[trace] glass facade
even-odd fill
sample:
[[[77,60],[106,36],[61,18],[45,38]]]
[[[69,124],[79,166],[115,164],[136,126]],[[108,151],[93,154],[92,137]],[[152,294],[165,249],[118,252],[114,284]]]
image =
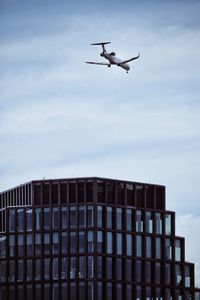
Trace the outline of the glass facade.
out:
[[[7,231],[0,233],[0,299],[33,299],[98,300],[104,300],[163,299],[198,299],[198,291],[194,295],[194,265],[184,261],[184,239],[175,236],[174,219],[174,213],[165,210],[164,196],[161,197],[162,188],[155,186],[146,187],[142,184],[127,183],[94,179],[76,180],[66,180],[58,182],[32,182],[32,205],[26,200],[27,207],[7,207]]]

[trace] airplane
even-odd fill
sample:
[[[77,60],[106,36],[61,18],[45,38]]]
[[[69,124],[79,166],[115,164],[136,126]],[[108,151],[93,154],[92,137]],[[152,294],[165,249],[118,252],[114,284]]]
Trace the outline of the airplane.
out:
[[[116,65],[124,69],[128,72],[130,69],[130,67],[128,63],[129,62],[139,58],[140,57],[140,53],[138,54],[139,55],[130,59],[124,60],[122,60],[117,57],[115,52],[110,52],[112,53],[107,52],[105,48],[105,45],[112,43],[110,42],[101,42],[97,43],[93,43],[90,45],[101,45],[102,47],[102,53],[100,53],[100,56],[103,57],[109,61],[109,63],[98,62],[94,62],[88,61],[84,63],[91,64],[102,65],[106,66],[111,67],[111,65]]]

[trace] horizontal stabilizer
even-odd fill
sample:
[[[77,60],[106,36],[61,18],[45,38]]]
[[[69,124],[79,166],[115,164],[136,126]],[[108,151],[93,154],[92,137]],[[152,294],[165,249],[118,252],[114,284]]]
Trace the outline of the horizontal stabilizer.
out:
[[[90,45],[104,45],[112,43],[110,42],[102,42],[98,43],[93,43]]]

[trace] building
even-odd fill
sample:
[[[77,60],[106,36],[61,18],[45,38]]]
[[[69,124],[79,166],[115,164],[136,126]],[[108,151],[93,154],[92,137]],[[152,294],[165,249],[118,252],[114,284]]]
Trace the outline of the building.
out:
[[[200,300],[200,290],[194,288],[194,264],[185,261],[185,242],[183,237],[176,236],[175,229],[175,213],[165,209],[165,186],[98,178],[78,178],[73,179],[45,180],[33,181],[6,191],[0,194],[0,299],[19,300],[27,299],[66,300],[123,300],[140,300],[191,299]]]

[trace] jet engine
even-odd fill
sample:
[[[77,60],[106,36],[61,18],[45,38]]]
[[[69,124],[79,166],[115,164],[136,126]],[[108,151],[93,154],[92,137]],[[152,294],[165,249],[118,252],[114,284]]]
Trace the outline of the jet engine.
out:
[[[117,54],[115,52],[111,52],[110,54],[111,56],[115,56]]]
[[[99,55],[102,57],[104,57],[104,53],[103,52]]]

